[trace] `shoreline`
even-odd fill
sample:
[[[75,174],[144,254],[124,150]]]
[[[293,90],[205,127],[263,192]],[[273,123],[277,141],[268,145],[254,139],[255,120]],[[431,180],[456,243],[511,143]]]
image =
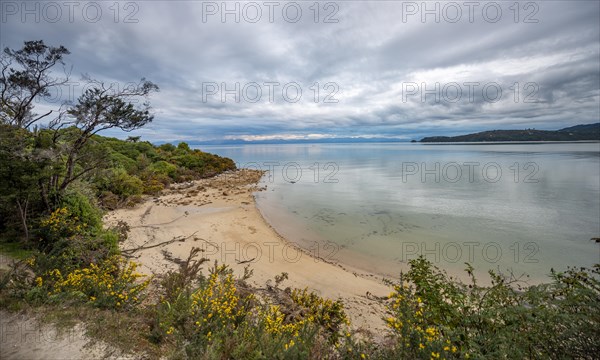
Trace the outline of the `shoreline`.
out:
[[[260,288],[274,281],[274,277],[285,271],[290,278],[282,283],[282,287],[308,288],[323,297],[342,300],[353,327],[369,330],[376,335],[384,326],[385,307],[377,298],[387,296],[391,290],[384,282],[381,274],[367,272],[357,267],[323,258],[288,240],[274,229],[263,216],[256,203],[254,193],[267,188],[259,184],[264,172],[244,169],[222,174],[212,178],[175,185],[158,196],[150,197],[133,208],[119,209],[108,213],[104,219],[107,226],[115,225],[120,221],[126,222],[130,228],[127,239],[121,244],[121,250],[129,250],[133,261],[140,263],[140,271],[148,275],[164,273],[177,267],[168,258],[185,259],[193,247],[201,247],[204,258],[229,265],[236,275],[242,275],[248,264],[254,273],[248,282]],[[145,248],[133,251],[141,246]]]

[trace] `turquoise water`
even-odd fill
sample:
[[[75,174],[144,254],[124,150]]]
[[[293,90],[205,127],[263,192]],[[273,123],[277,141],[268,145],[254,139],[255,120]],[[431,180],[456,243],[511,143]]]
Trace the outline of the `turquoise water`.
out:
[[[271,171],[262,179],[268,189],[256,195],[259,209],[275,229],[290,240],[329,260],[348,262],[363,269],[392,275],[405,268],[408,260],[422,254],[450,273],[461,273],[465,262],[473,263],[480,274],[490,269],[529,275],[533,281],[543,278],[551,268],[563,269],[567,266],[590,266],[600,261],[600,247],[589,239],[600,235],[600,143],[474,144],[396,144],[308,144],[217,146],[202,146],[202,150],[233,158],[239,167],[258,168]]]

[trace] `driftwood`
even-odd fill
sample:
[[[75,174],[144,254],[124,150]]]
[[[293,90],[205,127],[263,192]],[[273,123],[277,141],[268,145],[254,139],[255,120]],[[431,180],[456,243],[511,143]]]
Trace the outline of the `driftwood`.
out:
[[[168,222],[155,224],[144,225],[130,226],[131,229],[136,228],[159,228],[160,226],[167,225],[171,224],[189,215],[190,214],[186,211],[183,215],[172,220]]]
[[[167,241],[162,242],[157,244],[146,246],[142,246],[135,248],[122,250],[121,252],[125,254],[131,254],[138,251],[143,250],[145,250],[161,246],[163,246],[176,242],[183,242],[192,237],[197,233],[197,231],[192,234],[186,237],[177,237]]]
[[[367,290],[366,295],[367,299],[379,301],[386,301],[390,299],[390,297],[388,296],[377,296],[368,291]]]
[[[255,256],[254,258],[247,260],[245,260],[241,261],[236,259],[236,263],[239,264],[243,264],[253,262],[256,258]]]

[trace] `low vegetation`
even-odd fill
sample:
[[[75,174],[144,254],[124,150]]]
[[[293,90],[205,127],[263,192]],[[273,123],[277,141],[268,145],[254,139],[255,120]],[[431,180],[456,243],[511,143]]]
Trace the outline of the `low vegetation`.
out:
[[[95,133],[112,127],[130,131],[153,120],[148,103],[135,107],[130,98],[145,97],[158,88],[143,79],[137,89],[113,93],[97,82],[46,127],[34,127],[46,115],[33,114],[32,100],[64,80],[50,78],[48,71],[68,53],[67,49],[48,47],[39,41],[26,43],[21,51],[6,50],[2,59],[0,130],[0,249],[7,250],[17,259],[9,270],[0,272],[0,307],[11,309],[40,309],[56,318],[89,319],[88,332],[123,349],[176,359],[278,359],[297,358],[364,359],[428,359],[569,358],[592,359],[600,353],[600,268],[571,270],[552,274],[550,283],[522,288],[518,281],[491,272],[492,286],[480,286],[472,275],[469,285],[455,281],[421,257],[411,262],[409,271],[390,286],[391,294],[382,300],[387,307],[385,334],[372,334],[352,327],[341,300],[325,299],[306,289],[281,288],[288,275],[283,272],[264,288],[251,287],[246,280],[253,274],[250,268],[239,278],[225,264],[208,265],[199,249],[194,249],[185,261],[179,261],[179,269],[151,279],[135,271],[138,265],[119,251],[119,243],[127,234],[126,225],[108,230],[101,221],[104,211],[134,204],[145,194],[156,194],[173,182],[197,179],[235,169],[233,161],[190,148],[184,143],[156,146],[133,137],[125,141],[101,136]]]

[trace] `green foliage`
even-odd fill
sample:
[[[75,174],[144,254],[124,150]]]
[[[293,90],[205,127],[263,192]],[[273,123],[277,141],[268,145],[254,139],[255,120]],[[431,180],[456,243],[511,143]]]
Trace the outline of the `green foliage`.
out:
[[[119,152],[112,151],[110,154],[111,161],[113,164],[113,168],[117,168],[125,169],[127,173],[135,173],[138,169],[138,162],[133,158],[127,156]]]
[[[22,244],[11,242],[0,242],[0,253],[19,260],[24,260],[32,255],[32,251],[27,249],[23,248]]]
[[[102,228],[102,214],[95,204],[92,203],[92,200],[79,192],[75,192],[65,195],[61,200],[61,207],[63,207],[85,227],[89,229],[93,232],[99,232]]]
[[[91,203],[89,199],[77,191],[66,195],[62,200],[63,205],[41,219],[37,247],[41,251],[37,256],[35,272],[42,273],[51,269],[57,269],[61,271],[71,271],[87,264],[102,261],[111,256],[119,253],[118,244],[120,237],[116,230],[103,228],[101,211]]]
[[[173,145],[169,143],[165,143],[167,144],[163,144],[158,147],[159,149],[160,150],[164,152],[170,153],[174,151],[175,151],[176,147]]]
[[[143,190],[143,183],[137,176],[128,174],[126,170],[122,168],[117,168],[112,170],[110,174],[107,176],[107,180],[106,189],[110,191],[120,197],[125,198],[136,195],[140,195]]]
[[[410,261],[411,269],[394,288],[390,296],[389,310],[392,315],[385,320],[392,331],[393,347],[379,354],[386,358],[393,357],[422,359],[439,358],[472,358],[483,359],[512,358],[591,358],[600,351],[600,268],[572,270],[560,274],[552,273],[552,283],[522,288],[516,279],[491,272],[492,286],[479,286],[472,274],[474,270],[469,266],[467,270],[471,277],[471,284],[467,285],[450,279],[445,274],[423,258]]]
[[[191,151],[191,150],[188,144],[184,142],[180,142],[177,146],[177,150],[179,150],[185,153],[187,153]]]
[[[176,165],[167,162],[167,161],[162,160],[151,164],[148,168],[151,172],[159,176],[166,176],[175,179],[177,178],[178,168]]]
[[[33,102],[36,98],[50,95],[52,88],[60,86],[67,82],[69,78],[55,78],[51,76],[54,67],[59,64],[63,64],[63,57],[70,52],[63,46],[55,47],[45,45],[41,39],[36,41],[25,41],[22,49],[14,50],[6,47],[0,56],[0,66],[2,70],[0,76],[0,123],[13,125],[23,128],[27,128],[51,113],[39,115],[33,112]]]
[[[186,143],[180,143],[177,147],[171,144],[166,144],[156,147],[148,142],[123,141],[115,138],[107,138],[96,135],[92,139],[105,148],[110,155],[111,167],[108,172],[103,173],[93,178],[92,182],[98,190],[101,205],[108,209],[115,209],[136,201],[135,197],[141,194],[157,194],[173,182],[177,182],[197,179],[218,174],[224,171],[236,169],[233,160],[191,149]]]
[[[66,271],[55,268],[44,272],[35,278],[35,285],[30,292],[30,297],[39,299],[47,296],[48,301],[61,300],[66,298],[73,300],[91,304],[98,307],[120,309],[132,307],[140,302],[143,290],[147,287],[149,280],[141,282],[137,280],[145,276],[136,272],[137,264],[126,260],[117,255],[109,257],[97,262],[92,262],[85,266]]]
[[[331,341],[335,344],[338,340],[338,336],[340,331],[344,325],[349,325],[349,321],[344,311],[342,302],[323,298],[305,288],[304,290],[294,289],[291,293],[291,298],[293,302],[301,307],[307,315],[311,322],[314,322],[325,329],[331,336]]]
[[[36,157],[34,146],[35,138],[33,134],[26,130],[15,126],[0,124],[0,231],[22,232],[22,220],[27,217],[29,210],[40,211],[39,199],[38,182],[43,176],[43,169],[47,161]]]
[[[183,350],[172,357],[213,359],[232,358],[255,359],[310,358],[331,357],[338,353],[342,329],[348,324],[341,302],[324,299],[306,290],[294,290],[290,292],[274,289],[269,295],[275,301],[284,301],[278,305],[271,304],[266,298],[258,299],[255,289],[250,288],[244,281],[251,275],[248,271],[241,280],[234,278],[232,270],[225,265],[216,264],[209,269],[208,275],[202,275],[201,266],[207,259],[195,259],[200,250],[195,249],[177,271],[168,272],[161,281],[163,297],[156,306],[156,317],[150,337],[156,342],[175,342],[177,348]]]

